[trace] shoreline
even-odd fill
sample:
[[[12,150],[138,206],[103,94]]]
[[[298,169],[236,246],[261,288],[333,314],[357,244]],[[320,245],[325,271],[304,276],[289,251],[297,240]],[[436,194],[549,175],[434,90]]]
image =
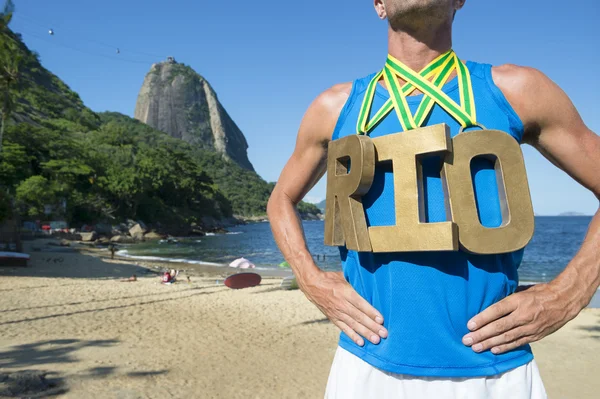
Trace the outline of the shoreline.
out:
[[[283,278],[293,276],[291,269],[270,269],[258,267],[254,269],[242,269],[232,268],[225,264],[219,265],[201,261],[189,261],[185,259],[177,260],[169,260],[165,258],[158,260],[144,259],[144,256],[119,256],[120,259],[133,261],[142,265],[146,265],[153,270],[174,268],[164,266],[169,265],[175,266],[183,264],[189,266],[191,271],[207,274],[212,273],[211,277],[222,277],[224,271],[253,272],[261,275],[262,278]],[[600,308],[600,289],[599,287],[586,308]],[[549,281],[539,281],[523,280],[519,282],[519,287],[531,285],[547,283]],[[182,269],[187,273],[189,269]],[[116,252],[115,260],[119,254]]]
[[[110,255],[106,249],[94,248],[81,251],[75,250],[81,253],[98,258],[109,260],[115,263],[129,264],[133,263],[137,266],[142,267],[158,275],[166,270],[173,269],[179,270],[186,275],[198,277],[212,277],[225,278],[230,275],[242,272],[253,272],[259,274],[265,279],[279,279],[293,275],[292,271],[283,270],[258,268],[252,269],[242,269],[234,268],[224,265],[212,264],[208,262],[195,263],[191,263],[183,261],[162,259],[158,260],[154,259],[144,259],[144,257],[128,256],[121,256],[115,253],[115,259],[110,259]],[[183,264],[186,268],[180,268]]]
[[[223,279],[230,275],[242,272],[251,272],[259,274],[264,279],[280,279],[294,275],[291,269],[271,268],[258,267],[253,269],[241,269],[229,267],[227,264],[219,264],[210,262],[198,261],[192,261],[185,259],[177,259],[159,258],[130,255],[126,256],[121,255],[117,252],[114,259],[110,259],[110,254],[107,248],[94,246],[78,242],[71,242],[72,245],[68,247],[60,247],[55,245],[49,246],[50,241],[56,243],[57,239],[37,239],[25,242],[41,244],[46,246],[45,250],[48,252],[55,252],[74,251],[81,254],[92,256],[96,258],[108,260],[113,263],[128,264],[132,264],[146,269],[150,272],[158,275],[167,270],[172,269],[176,269],[192,277],[206,277]],[[600,289],[599,287],[586,308],[600,308]],[[519,287],[523,286],[547,283],[547,281],[542,281],[520,280]],[[37,245],[32,244],[28,246],[34,249]]]
[[[282,278],[294,275],[290,269],[281,269],[258,267],[251,269],[242,269],[230,267],[226,264],[221,264],[209,262],[184,259],[174,259],[146,256],[124,255],[117,252],[114,258],[149,265],[150,268],[155,269],[164,264],[174,266],[168,268],[173,268],[184,265],[185,269],[178,269],[186,272],[211,273],[219,274],[219,272],[228,271],[240,271],[254,272],[264,277]]]

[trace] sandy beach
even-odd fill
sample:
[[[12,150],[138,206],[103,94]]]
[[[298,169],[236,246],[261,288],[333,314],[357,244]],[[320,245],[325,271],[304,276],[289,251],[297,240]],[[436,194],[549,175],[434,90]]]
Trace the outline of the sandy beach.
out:
[[[167,286],[160,284],[158,274],[150,269],[169,266],[119,259],[111,260],[107,250],[49,246],[47,241],[38,240],[25,243],[32,258],[28,268],[0,267],[0,397],[6,397],[26,380],[32,388],[25,397],[45,397],[51,393],[63,398],[319,398],[323,396],[329,369],[336,347],[338,331],[299,291],[283,291],[279,287],[281,279],[265,277],[260,286],[242,290],[233,290],[215,283],[231,270],[210,267],[195,269],[188,282],[184,273],[178,284]],[[600,386],[597,374],[600,367],[600,309],[585,309],[579,316],[558,332],[532,346],[550,398],[597,398]],[[136,282],[120,282],[134,274],[139,278]],[[38,382],[40,375],[45,375],[47,381]]]

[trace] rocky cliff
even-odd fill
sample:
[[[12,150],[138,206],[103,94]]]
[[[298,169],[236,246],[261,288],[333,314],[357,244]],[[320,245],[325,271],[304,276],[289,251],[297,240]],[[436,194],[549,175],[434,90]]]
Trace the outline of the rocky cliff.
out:
[[[231,160],[246,169],[253,171],[254,169],[248,158],[247,153],[248,144],[243,134],[218,100],[216,93],[205,79],[188,66],[178,63],[172,60],[154,64],[146,76],[138,97],[134,117],[156,129],[192,144],[217,151],[226,159]]]

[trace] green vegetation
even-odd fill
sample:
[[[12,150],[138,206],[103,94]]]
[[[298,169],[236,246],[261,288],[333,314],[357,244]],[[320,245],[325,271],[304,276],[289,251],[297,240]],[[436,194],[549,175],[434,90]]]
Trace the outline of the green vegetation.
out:
[[[30,51],[8,27],[12,10],[8,9],[1,15],[0,34],[0,82],[3,97],[0,110],[2,114],[3,146],[0,153],[0,191],[5,194],[0,196],[0,218],[7,213],[8,204],[14,199],[23,218],[27,220],[61,218],[74,225],[104,221],[114,223],[130,218],[172,229],[181,229],[193,223],[201,223],[203,217],[226,218],[233,215],[256,216],[266,214],[266,203],[275,183],[267,183],[256,174],[225,160],[216,153],[171,137],[127,116],[116,113],[96,113],[85,107],[81,99],[58,78],[43,68],[37,55]],[[312,204],[300,203],[300,213],[320,213]],[[18,60],[12,64],[6,60]]]
[[[274,187],[274,183],[267,183],[254,172],[242,168],[233,162],[225,161],[218,153],[206,150],[197,149],[196,154],[201,166],[213,180],[217,182],[220,189],[223,193],[230,201],[235,214],[243,216],[266,215],[266,205],[271,192]]]
[[[19,72],[21,64],[21,56],[17,53],[14,57],[17,42],[7,35],[5,40],[0,41],[0,153],[2,150],[2,140],[6,124],[15,107],[15,91],[19,78]],[[5,5],[3,10],[0,14],[0,32],[7,31],[7,27],[11,20],[14,10],[14,5],[12,1],[8,0]]]
[[[316,215],[322,213],[320,209],[315,205],[311,203],[302,202],[298,204],[298,210],[300,214],[311,214]]]
[[[203,171],[195,157],[194,150],[183,142],[169,137],[125,116],[101,115],[103,122],[98,129],[85,132],[76,132],[63,128],[37,127],[24,123],[7,127],[6,144],[0,167],[0,179],[14,191],[22,215],[31,218],[44,218],[45,205],[51,205],[53,217],[64,217],[69,223],[92,223],[102,220],[116,221],[132,218],[173,227],[200,221],[203,216],[211,216],[218,219],[232,215],[231,203],[226,199],[209,176]]]

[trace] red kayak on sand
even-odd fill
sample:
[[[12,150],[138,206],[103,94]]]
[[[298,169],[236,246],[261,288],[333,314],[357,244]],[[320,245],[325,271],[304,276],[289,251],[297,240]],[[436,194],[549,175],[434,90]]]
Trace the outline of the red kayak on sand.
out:
[[[0,252],[0,266],[27,266],[27,261],[30,259],[30,255],[22,253],[12,252]]]
[[[235,289],[240,289],[244,288],[253,287],[259,285],[262,279],[260,275],[256,273],[240,273],[229,276],[225,279],[224,284],[230,288]]]

